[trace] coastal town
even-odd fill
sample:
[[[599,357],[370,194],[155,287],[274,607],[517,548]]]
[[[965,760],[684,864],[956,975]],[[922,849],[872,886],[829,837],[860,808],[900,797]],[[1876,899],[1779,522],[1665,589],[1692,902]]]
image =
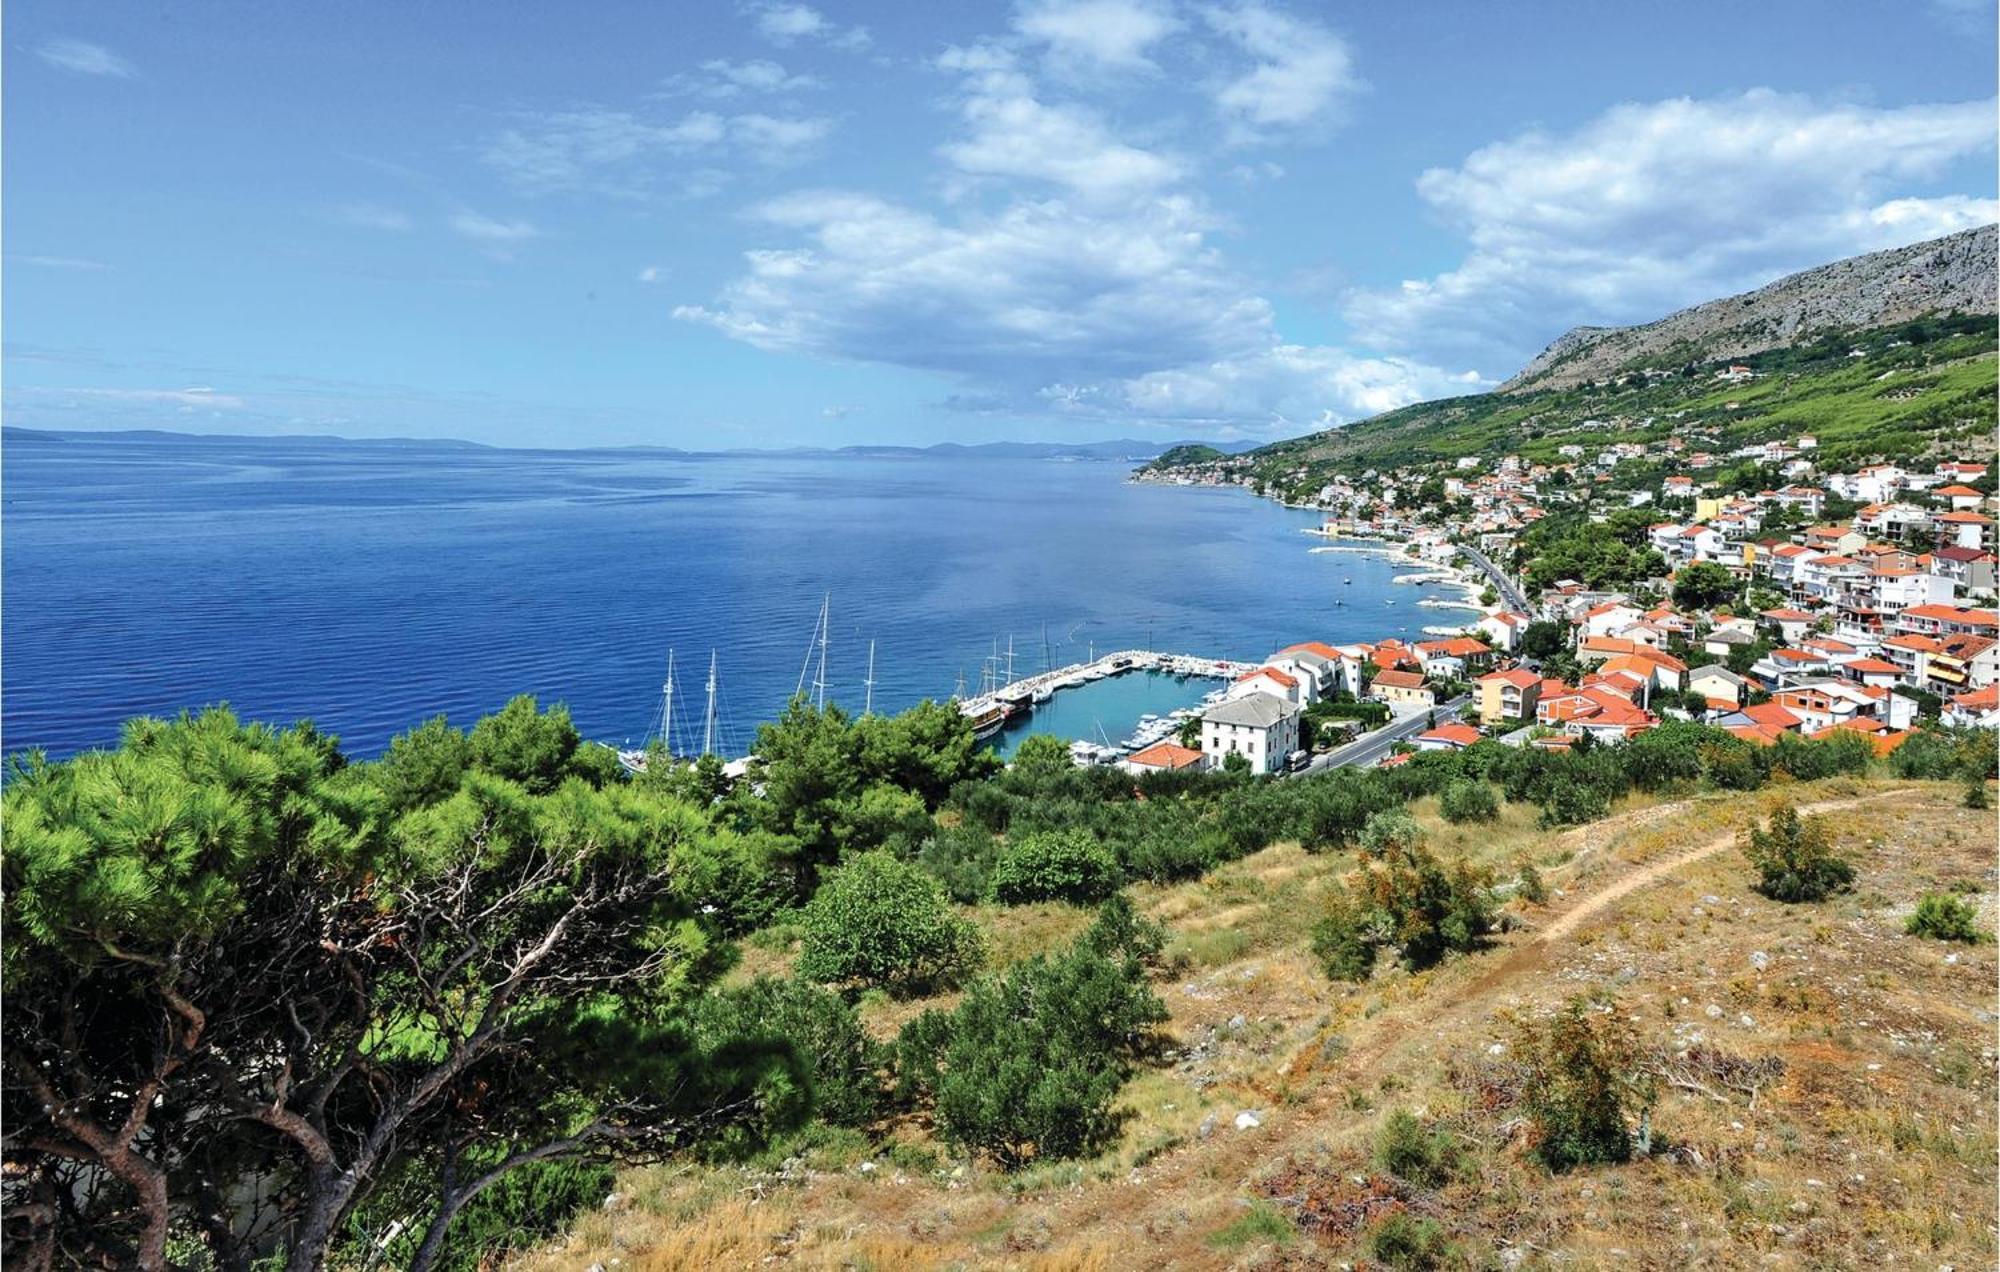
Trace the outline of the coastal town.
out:
[[[1803,434],[1715,453],[1678,434],[1650,443],[1562,444],[1553,463],[1509,453],[1491,462],[1468,456],[1430,471],[1336,475],[1300,502],[1323,511],[1322,535],[1345,550],[1379,550],[1444,571],[1472,570],[1481,582],[1477,621],[1430,639],[1294,644],[1240,674],[1181,740],[1155,744],[1123,760],[1128,769],[1235,766],[1264,774],[1348,760],[1354,729],[1363,722],[1396,732],[1363,761],[1395,766],[1419,751],[1464,748],[1485,739],[1548,750],[1619,744],[1673,719],[1710,724],[1758,746],[1852,731],[1886,756],[1922,725],[2000,728],[2000,613],[1996,613],[1995,499],[1991,463],[1966,457],[1822,470],[1817,437]],[[1573,577],[1560,571],[1571,543],[1538,532],[1547,518],[1567,512],[1588,538],[1617,539],[1627,578]],[[1254,484],[1247,462],[1231,457],[1167,474],[1176,483]],[[1669,470],[1653,485],[1612,482],[1623,465]],[[1748,379],[1750,368],[1732,364],[1717,375]],[[1746,472],[1773,480],[1745,489]]]

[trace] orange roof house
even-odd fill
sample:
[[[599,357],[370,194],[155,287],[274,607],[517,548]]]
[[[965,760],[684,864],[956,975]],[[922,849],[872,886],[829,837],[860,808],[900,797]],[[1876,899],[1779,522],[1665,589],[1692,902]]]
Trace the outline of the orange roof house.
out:
[[[1295,690],[1298,686],[1298,679],[1280,670],[1270,667],[1260,667],[1252,671],[1238,677],[1234,683],[1240,684],[1261,678],[1270,679],[1287,690]]]
[[[1203,760],[1203,752],[1164,741],[1142,749],[1127,758],[1126,763],[1135,766],[1164,770],[1174,770],[1198,766]]]

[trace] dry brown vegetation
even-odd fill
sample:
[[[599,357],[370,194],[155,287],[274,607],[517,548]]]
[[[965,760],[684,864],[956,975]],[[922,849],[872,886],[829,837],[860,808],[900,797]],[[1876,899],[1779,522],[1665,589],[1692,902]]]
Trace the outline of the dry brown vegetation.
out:
[[[1127,1122],[1117,1147],[1090,1161],[1036,1165],[1011,1176],[947,1155],[916,1125],[898,1123],[877,1139],[826,1134],[776,1168],[668,1166],[629,1173],[608,1205],[520,1267],[636,1270],[726,1267],[1039,1269],[1370,1266],[1370,1231],[1392,1213],[1433,1219],[1451,1244],[1432,1267],[1986,1267],[1995,1264],[1995,949],[1907,937],[1902,924],[1923,892],[1957,890],[1977,902],[1983,932],[1995,929],[1995,814],[1963,808],[1957,785],[1836,781],[1621,809],[1612,819],[1564,833],[1539,833],[1520,809],[1493,826],[1452,829],[1418,805],[1440,855],[1464,854],[1506,876],[1533,860],[1551,889],[1547,905],[1510,904],[1511,929],[1486,950],[1414,976],[1386,969],[1361,987],[1330,984],[1306,950],[1325,886],[1354,862],[1279,845],[1180,886],[1134,888],[1137,903],[1172,929],[1177,968],[1157,986],[1171,1011],[1165,1055],[1126,1087]],[[1649,1153],[1628,1164],[1552,1174],[1530,1158],[1506,1046],[1509,1015],[1543,1013],[1583,990],[1613,993],[1663,1076]],[[1781,798],[1823,809],[1859,870],[1856,890],[1819,905],[1783,906],[1757,895],[1735,836]],[[1449,1132],[1465,1150],[1458,1176],[1434,1189],[1392,1177],[1373,1158],[1384,1118],[1399,1108]],[[981,912],[996,952],[1012,959],[1071,937],[1082,918],[1052,906]],[[869,1003],[870,1028],[893,1031],[913,1005]],[[762,952],[760,970],[782,965],[782,953]]]

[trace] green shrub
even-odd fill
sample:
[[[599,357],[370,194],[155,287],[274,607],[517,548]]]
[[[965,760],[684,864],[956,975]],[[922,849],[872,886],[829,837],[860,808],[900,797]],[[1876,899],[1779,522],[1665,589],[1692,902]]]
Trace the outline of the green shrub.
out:
[[[1856,873],[1851,863],[1832,849],[1830,828],[1822,817],[1801,818],[1794,807],[1786,803],[1773,811],[1766,828],[1751,827],[1745,839],[1744,852],[1761,876],[1756,889],[1773,900],[1789,903],[1816,902],[1851,886]]]
[[[1488,822],[1496,819],[1499,814],[1499,801],[1491,784],[1482,780],[1462,780],[1453,782],[1446,786],[1440,797],[1440,812],[1446,820],[1455,824],[1470,822]]]
[[[1417,971],[1433,966],[1449,954],[1474,950],[1492,929],[1494,915],[1490,876],[1460,861],[1448,868],[1423,846],[1421,828],[1404,812],[1387,812],[1370,817],[1361,848],[1367,863],[1361,873],[1357,893],[1337,888],[1312,933],[1313,950],[1331,979],[1362,981],[1370,976],[1378,948],[1393,948],[1406,969]]]
[[[1008,1170],[1032,1160],[1074,1157],[1097,1150],[1115,1134],[1119,1121],[1111,1106],[1154,1027],[1168,1015],[1146,980],[1146,966],[1159,955],[1163,938],[1157,927],[1139,919],[1121,896],[1103,905],[1092,928],[1065,951],[1053,957],[1038,955],[971,984],[955,1010],[929,1010],[906,1026],[898,1042],[900,1088],[905,1097],[931,1103],[940,1136],[951,1144],[986,1153]]]
[[[1609,796],[1599,787],[1583,781],[1560,781],[1550,785],[1541,800],[1540,824],[1545,828],[1581,824],[1603,818],[1609,812]]]
[[[801,912],[802,941],[796,967],[800,977],[821,983],[883,987],[896,992],[914,992],[953,982],[978,964],[983,945],[976,927],[953,911],[941,885],[915,865],[878,851],[861,855],[830,873]]]
[[[1367,818],[1360,839],[1359,847],[1364,856],[1380,859],[1398,851],[1421,845],[1424,840],[1424,832],[1411,814],[1400,807],[1375,813]]]
[[[1313,952],[1329,979],[1356,982],[1366,981],[1372,973],[1381,936],[1371,914],[1364,909],[1343,889],[1331,900],[1327,913],[1313,926],[1311,938]]]
[[[1459,1174],[1463,1165],[1464,1150],[1452,1133],[1440,1127],[1428,1127],[1411,1113],[1399,1109],[1390,1114],[1378,1135],[1375,1148],[1375,1162],[1384,1170],[1408,1182],[1432,1189],[1443,1187]]]
[[[1000,851],[992,872],[990,884],[993,898],[1008,905],[1055,899],[1078,904],[1097,902],[1116,890],[1120,882],[1118,864],[1113,851],[1082,830],[1022,835],[1011,839]]]
[[[1927,894],[1920,899],[1915,910],[1906,922],[1905,931],[1910,935],[1950,941],[1977,942],[1979,934],[1975,925],[1976,908],[1970,903],[1948,894]]]
[[[999,851],[999,841],[975,823],[938,830],[927,840],[916,856],[918,864],[940,882],[954,902],[973,905],[989,896],[991,873]]]
[[[1641,1068],[1638,1040],[1616,1004],[1580,997],[1570,1000],[1552,1019],[1541,1021],[1517,1019],[1512,1054],[1526,1072],[1521,1104],[1533,1128],[1534,1154],[1552,1170],[1629,1160],[1633,1145],[1630,1119],[1645,1116],[1653,1097],[1653,1084]]]
[[[758,1113],[735,1128],[720,1149],[726,1155],[754,1149],[814,1117],[837,1126],[862,1126],[875,1118],[883,1099],[882,1071],[886,1057],[860,1026],[854,1007],[837,995],[804,981],[761,977],[747,984],[698,999],[690,1013],[695,1039],[705,1058],[703,1073],[733,1076],[728,1090],[716,1091],[709,1102],[717,1104],[733,1098],[754,1097]]]
[[[1415,1216],[1402,1209],[1394,1209],[1378,1220],[1369,1231],[1367,1246],[1370,1256],[1384,1265],[1400,1272],[1425,1272],[1446,1266],[1454,1255],[1454,1250],[1443,1229],[1436,1221]]]
[[[1227,1251],[1236,1251],[1253,1244],[1266,1242],[1281,1246],[1290,1245],[1296,1238],[1298,1232],[1289,1217],[1268,1202],[1259,1201],[1246,1208],[1243,1213],[1207,1238],[1207,1243],[1211,1248]]]
[[[1545,881],[1536,867],[1531,863],[1524,862],[1517,873],[1517,895],[1532,904],[1539,905],[1546,903],[1548,896],[1548,891]]]
[[[1963,801],[1964,806],[1969,809],[1982,810],[1991,807],[1991,800],[1985,777],[1975,776],[1968,781]]]

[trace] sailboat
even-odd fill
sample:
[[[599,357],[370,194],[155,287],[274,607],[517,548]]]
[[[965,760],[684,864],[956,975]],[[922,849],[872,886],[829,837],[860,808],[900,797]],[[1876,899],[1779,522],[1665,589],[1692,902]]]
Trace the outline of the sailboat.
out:
[[[988,656],[983,667],[979,694],[971,698],[965,698],[965,686],[962,673],[953,698],[961,714],[971,722],[975,738],[981,740],[994,736],[1005,726],[1009,710],[993,693],[993,668],[994,656]]]

